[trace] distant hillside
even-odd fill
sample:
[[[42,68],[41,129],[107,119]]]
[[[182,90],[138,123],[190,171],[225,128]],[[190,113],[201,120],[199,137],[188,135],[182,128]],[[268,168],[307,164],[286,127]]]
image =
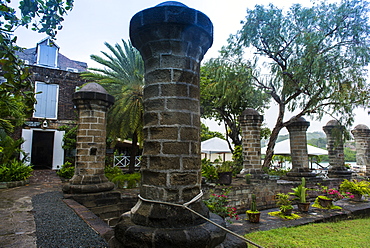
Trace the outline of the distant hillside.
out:
[[[307,142],[312,145],[317,147],[326,149],[326,136],[324,132],[317,131],[315,132],[308,132],[307,135]],[[287,135],[279,135],[277,139],[276,143],[289,139],[289,134],[285,134]],[[269,140],[263,140],[262,142],[262,146],[263,146],[267,145],[268,141]]]

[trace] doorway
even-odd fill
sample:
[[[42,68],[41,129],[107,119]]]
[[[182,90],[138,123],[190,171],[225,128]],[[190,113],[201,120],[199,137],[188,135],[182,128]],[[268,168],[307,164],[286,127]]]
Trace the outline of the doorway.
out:
[[[54,132],[40,131],[35,131],[33,132],[32,143],[31,164],[32,164],[34,169],[51,169],[53,164],[53,158],[54,136]]]

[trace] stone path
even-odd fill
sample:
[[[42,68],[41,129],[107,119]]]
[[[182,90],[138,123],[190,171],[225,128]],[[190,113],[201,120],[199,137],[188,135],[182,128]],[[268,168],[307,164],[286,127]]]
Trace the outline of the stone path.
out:
[[[36,228],[34,218],[32,203],[32,197],[38,194],[54,191],[61,191],[61,182],[55,171],[49,170],[36,170],[30,178],[30,184],[24,186],[13,188],[0,190],[0,214],[1,218],[0,225],[0,248],[14,247],[21,248],[31,248],[36,247]]]

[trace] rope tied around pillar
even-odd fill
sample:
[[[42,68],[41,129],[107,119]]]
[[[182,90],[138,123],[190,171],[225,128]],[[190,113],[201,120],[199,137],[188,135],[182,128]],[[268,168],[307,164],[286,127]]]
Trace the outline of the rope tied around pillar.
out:
[[[199,200],[203,195],[203,191],[201,190],[199,194],[189,201],[183,204],[172,203],[168,202],[153,200],[143,198],[139,193],[138,198],[142,201],[152,203],[161,204],[179,207],[183,208],[189,211],[207,221],[214,225],[231,234],[247,242],[248,243],[260,248],[264,248],[264,247],[259,245],[232,231],[224,227],[205,217],[199,213],[188,207],[190,204],[195,202]]]

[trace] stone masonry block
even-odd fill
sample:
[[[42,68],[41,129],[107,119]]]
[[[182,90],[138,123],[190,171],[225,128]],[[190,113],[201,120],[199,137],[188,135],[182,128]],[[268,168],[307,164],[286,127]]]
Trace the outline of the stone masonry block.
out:
[[[144,100],[144,112],[153,111],[163,111],[165,107],[165,104],[164,99],[150,99],[148,100]]]
[[[167,108],[171,110],[181,110],[193,112],[199,112],[199,102],[198,100],[180,99],[167,99]]]
[[[158,186],[165,186],[167,181],[167,174],[163,172],[159,172],[147,170],[143,170],[142,173],[142,184]]]
[[[190,146],[189,142],[163,142],[163,148],[162,150],[163,154],[179,154],[177,155],[185,154],[189,154],[189,146]]]
[[[150,131],[150,139],[153,140],[158,140],[178,140],[179,136],[178,131],[179,133],[178,127],[174,126],[175,127],[163,127],[151,128]]]
[[[193,83],[193,82],[198,80],[198,74],[192,71],[179,69],[173,69],[172,72],[172,82],[180,82]]]
[[[198,157],[183,157],[182,160],[183,169],[186,170],[199,170],[201,167],[201,163],[200,156],[196,156]]]
[[[182,125],[191,125],[192,123],[191,113],[177,111],[173,111],[169,112],[167,111],[165,112],[160,113],[161,118],[160,123],[162,125],[178,125],[179,123]]]
[[[161,153],[161,142],[148,141],[144,141],[144,150],[145,154],[150,155],[156,155]]]
[[[181,56],[177,56],[173,55],[162,54],[160,58],[160,68],[175,68],[188,69],[192,69],[191,66],[190,58]]]
[[[169,170],[174,169],[179,170],[180,168],[180,159],[178,156],[174,157],[162,156],[151,156],[150,159],[150,168],[148,169],[155,170]]]
[[[187,84],[181,83],[171,83],[167,84],[161,84],[161,96],[165,97],[169,96],[184,97],[188,97],[189,95]]]
[[[144,94],[147,100],[148,99],[153,98],[160,97],[160,86],[157,84],[153,85],[149,85],[144,88]]]
[[[151,112],[148,112],[144,113],[144,122],[146,125],[147,126],[154,126],[159,125],[159,115],[160,114]]]
[[[184,141],[187,140],[195,141],[199,141],[200,134],[199,132],[199,128],[182,127],[180,130],[180,139]]]
[[[170,178],[170,183],[172,186],[179,185],[183,185],[181,186],[188,185],[196,185],[198,182],[198,173],[192,172],[194,173],[189,172],[185,173],[177,172],[173,172],[175,173],[171,173]]]
[[[172,70],[170,69],[157,69],[157,70],[149,72],[145,75],[145,82],[147,86],[152,84],[156,84],[159,82],[171,82],[171,78]]]

